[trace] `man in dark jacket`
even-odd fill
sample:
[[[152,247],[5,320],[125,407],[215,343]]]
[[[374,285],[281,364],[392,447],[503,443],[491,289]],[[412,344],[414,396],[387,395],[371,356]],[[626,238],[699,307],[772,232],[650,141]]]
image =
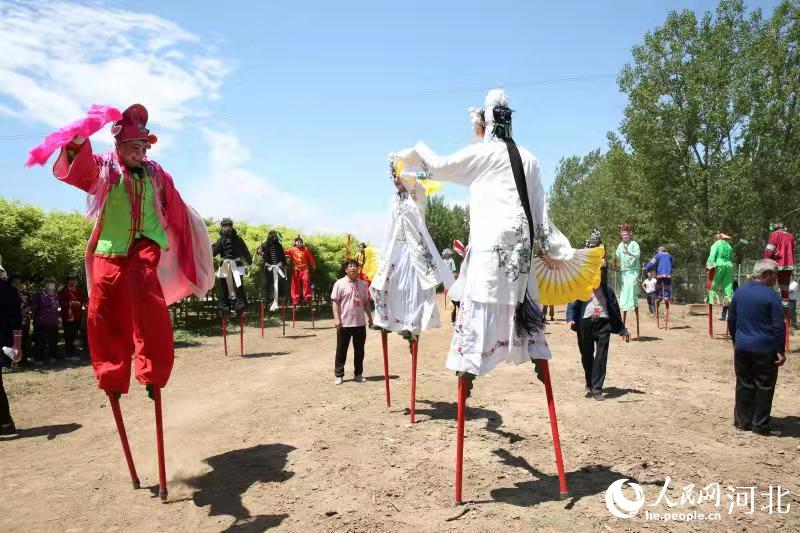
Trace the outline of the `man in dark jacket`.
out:
[[[212,246],[212,251],[214,256],[220,255],[222,261],[217,272],[217,282],[218,304],[221,311],[226,314],[233,310],[240,314],[246,309],[247,303],[243,281],[245,266],[252,263],[252,257],[244,241],[237,233],[233,226],[233,221],[229,218],[224,218],[221,222],[220,238]]]
[[[6,276],[0,275],[0,349],[15,346],[14,330],[20,330],[22,321],[21,310],[21,301],[18,293],[15,288],[11,286]],[[2,365],[0,365],[0,435],[8,435],[17,432],[10,412],[7,396],[3,386],[2,375]],[[11,355],[4,351],[5,356]],[[6,274],[3,269],[2,274]]]
[[[604,400],[602,389],[605,378],[609,345],[611,333],[618,334],[628,342],[630,337],[625,327],[614,291],[607,283],[607,266],[604,258],[601,273],[601,281],[599,287],[594,289],[592,296],[588,301],[577,300],[568,305],[566,315],[568,324],[577,334],[578,345],[585,374],[585,390],[587,399],[591,397],[599,401]],[[601,245],[600,232],[595,228],[590,239],[584,244],[587,248]]]
[[[756,262],[753,273],[753,280],[736,290],[729,308],[728,321],[730,335],[734,345],[734,364],[736,376],[736,387],[734,417],[734,426],[741,430],[752,430],[755,434],[770,435],[769,423],[772,403],[779,367],[785,363],[785,323],[781,299],[773,288],[778,280],[779,264],[770,259],[763,259]]]

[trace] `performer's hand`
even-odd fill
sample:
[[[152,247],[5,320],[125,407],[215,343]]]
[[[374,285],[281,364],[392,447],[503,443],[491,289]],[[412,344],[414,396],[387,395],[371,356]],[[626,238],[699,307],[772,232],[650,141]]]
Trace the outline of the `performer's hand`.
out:
[[[342,324],[341,320],[337,319],[336,318],[334,322],[336,329],[340,329],[342,328]]]
[[[620,334],[620,338],[625,340],[626,344],[630,342],[630,334],[631,333],[627,332],[623,334]]]
[[[369,318],[368,319],[368,328],[371,329],[373,328],[373,321],[371,317]]]
[[[780,367],[781,366],[786,362],[786,358],[784,353],[778,353],[777,355],[776,366]]]

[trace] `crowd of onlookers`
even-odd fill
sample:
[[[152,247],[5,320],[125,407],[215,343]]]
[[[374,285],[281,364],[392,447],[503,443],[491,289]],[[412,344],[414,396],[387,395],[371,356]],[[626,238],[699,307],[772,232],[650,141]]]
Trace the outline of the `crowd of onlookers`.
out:
[[[12,364],[9,359],[0,354],[0,365],[8,367],[27,366],[31,365],[39,367],[58,364],[65,360],[72,362],[81,361],[88,345],[86,338],[86,316],[85,309],[87,301],[85,291],[80,288],[77,277],[71,276],[65,279],[63,286],[59,287],[57,280],[51,277],[40,283],[28,283],[14,276],[8,277],[4,271],[0,273],[3,278],[0,283],[8,284],[13,290],[2,292],[4,298],[19,299],[11,305],[21,305],[21,323],[18,325],[22,332],[22,361]]]

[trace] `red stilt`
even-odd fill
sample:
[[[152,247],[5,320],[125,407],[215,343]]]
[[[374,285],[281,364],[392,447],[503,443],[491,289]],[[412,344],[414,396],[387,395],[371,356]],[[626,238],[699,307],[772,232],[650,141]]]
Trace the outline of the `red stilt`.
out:
[[[388,335],[386,331],[381,331],[381,337],[383,353],[384,372],[385,382],[385,388],[387,408],[391,406],[390,395],[389,373],[388,366]]]
[[[264,329],[265,325],[264,320],[264,305],[263,300],[260,304],[260,311],[261,329],[261,333],[263,339],[264,337]]]
[[[120,439],[127,464],[131,478],[132,484],[134,489],[140,489],[140,482],[133,461],[121,412],[118,399],[116,397],[113,393],[107,393],[112,409],[113,414]]]
[[[309,303],[310,308],[310,312],[312,324],[312,329],[315,329],[314,312],[314,308],[313,301]]]
[[[446,287],[444,290],[444,309],[447,309],[447,300],[448,290]]]
[[[560,489],[560,497],[563,499],[568,497],[568,492],[559,435],[552,388],[549,371],[549,365],[547,360],[540,360],[545,387],[553,438]]]
[[[417,364],[418,340],[411,340],[411,345],[412,371],[411,392],[410,423],[415,424],[415,400],[416,384]]]
[[[669,321],[670,303],[671,302],[667,301],[665,303],[665,330],[668,330]]]
[[[245,313],[243,312],[239,314],[239,322],[240,344],[240,356],[244,356],[244,329]]]
[[[228,355],[227,340],[227,331],[226,318],[224,314],[223,314],[221,318],[222,320],[222,330],[224,346],[224,351],[226,356]]]
[[[293,305],[292,320],[292,328],[296,327],[295,326],[296,320],[296,310],[297,306],[295,305]]]
[[[638,306],[634,308],[634,309],[636,320],[636,330],[637,340],[639,339],[640,335],[640,321],[639,312],[639,308]]]
[[[713,306],[710,302],[708,305],[708,326],[709,334],[710,338],[713,338]]]
[[[659,299],[660,300],[656,300],[656,313],[657,329],[660,329],[660,308],[661,300]]]
[[[464,427],[466,404],[466,392],[467,386],[465,377],[460,377],[458,381],[458,403],[457,426],[456,473],[455,502],[459,505],[463,503],[462,494],[463,453]]]
[[[165,465],[164,444],[162,419],[161,388],[154,386],[153,388],[155,408],[156,429],[158,462],[159,480],[159,496],[162,501],[166,501],[167,496],[166,470]]]

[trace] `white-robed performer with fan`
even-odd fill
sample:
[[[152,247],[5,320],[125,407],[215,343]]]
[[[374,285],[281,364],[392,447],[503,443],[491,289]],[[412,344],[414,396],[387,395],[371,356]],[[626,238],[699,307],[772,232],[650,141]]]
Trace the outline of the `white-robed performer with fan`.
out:
[[[390,405],[388,374],[388,355],[387,332],[396,332],[409,340],[412,360],[412,382],[410,420],[414,424],[415,409],[416,367],[419,339],[423,331],[440,327],[441,322],[436,300],[436,288],[441,282],[448,289],[454,280],[450,270],[439,254],[425,223],[426,196],[436,191],[442,185],[412,176],[400,177],[392,171],[393,184],[398,191],[393,196],[389,210],[389,219],[378,269],[370,287],[370,293],[375,305],[373,320],[375,329],[381,329],[383,347],[387,405]]]
[[[531,360],[536,364],[537,374],[545,384],[562,496],[566,496],[567,490],[547,362],[552,357],[544,335],[544,319],[540,304],[563,304],[578,298],[587,298],[599,283],[603,248],[574,250],[564,235],[550,222],[537,161],[527,150],[514,144],[511,134],[511,111],[508,98],[502,90],[496,89],[488,92],[483,113],[485,135],[482,142],[472,144],[449,156],[439,156],[422,143],[396,154],[396,161],[402,166],[401,177],[421,172],[433,179],[468,186],[470,191],[470,237],[468,250],[457,281],[449,290],[452,299],[461,301],[446,366],[459,375],[459,395],[456,485],[456,502],[461,503],[464,413],[467,393],[474,377],[488,373],[502,360],[518,364]]]

